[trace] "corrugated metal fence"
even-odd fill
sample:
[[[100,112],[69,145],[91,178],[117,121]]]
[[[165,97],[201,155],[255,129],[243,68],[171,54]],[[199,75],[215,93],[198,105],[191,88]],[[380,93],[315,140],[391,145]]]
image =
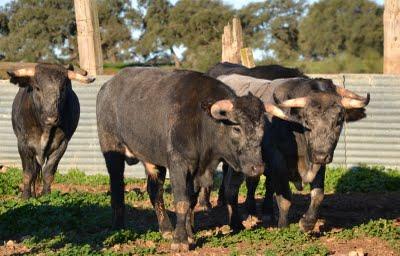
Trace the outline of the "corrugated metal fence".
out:
[[[347,88],[363,95],[367,92],[371,92],[371,102],[367,109],[368,117],[361,121],[348,124],[344,127],[334,158],[334,164],[348,166],[360,164],[377,165],[383,165],[389,167],[400,167],[400,76],[340,74],[338,75],[313,75],[311,76],[330,78],[337,84],[343,85]],[[74,90],[79,97],[81,108],[81,115],[78,127],[59,166],[60,171],[65,171],[72,168],[78,168],[89,174],[106,173],[104,160],[100,152],[97,135],[95,103],[98,90],[110,77],[104,76],[97,78],[95,83],[88,85],[73,84]],[[0,81],[0,164],[15,166],[20,166],[20,160],[17,150],[16,138],[13,132],[11,124],[11,105],[18,88],[7,81]],[[144,177],[144,173],[142,165],[126,167],[126,176]]]

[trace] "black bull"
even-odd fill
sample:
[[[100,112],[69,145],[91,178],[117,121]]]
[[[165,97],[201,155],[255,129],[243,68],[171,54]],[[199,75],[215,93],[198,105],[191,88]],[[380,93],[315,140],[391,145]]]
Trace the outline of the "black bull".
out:
[[[263,90],[255,89],[255,94],[265,102],[278,104],[289,109],[290,116],[298,122],[292,122],[275,119],[266,120],[265,133],[263,141],[263,157],[268,167],[265,171],[266,179],[266,191],[263,206],[263,212],[267,220],[272,220],[274,216],[273,211],[273,196],[275,192],[279,211],[278,227],[287,226],[287,216],[291,203],[291,194],[288,181],[293,181],[300,190],[303,184],[309,183],[311,187],[311,202],[308,210],[300,221],[300,227],[304,230],[309,230],[313,228],[317,220],[318,208],[324,197],[324,186],[325,166],[332,161],[333,153],[337,143],[344,121],[355,121],[365,117],[365,107],[369,102],[369,96],[364,98],[340,87],[336,87],[331,80],[323,79],[310,79],[304,76],[302,78],[282,80],[277,80],[271,83],[264,83],[267,88]],[[232,228],[237,229],[243,228],[241,221],[237,213],[237,199],[239,187],[243,180],[243,175],[233,171],[224,163],[224,180],[219,192],[219,202],[223,203],[226,198],[230,212],[230,223]],[[260,178],[246,178],[247,191],[246,206],[250,213],[255,214],[255,191]],[[244,87],[252,91],[250,85],[253,78],[248,77],[248,81],[244,81],[242,86],[233,82],[232,75],[220,77],[222,81],[233,88],[236,92]],[[204,205],[208,203],[209,189],[206,189],[199,202]],[[281,67],[281,76],[291,75],[284,72],[285,68]],[[227,73],[231,73],[231,67],[227,66]],[[217,68],[221,69],[224,64],[219,64]],[[252,75],[251,69],[247,74]],[[262,81],[255,78],[253,81]],[[248,92],[242,89],[241,93]],[[246,79],[243,75],[241,79]],[[223,73],[219,70],[219,74]]]
[[[235,168],[251,176],[260,175],[264,169],[260,147],[264,129],[264,114],[266,109],[269,114],[286,117],[280,109],[270,104],[263,105],[260,99],[250,94],[238,98],[233,90],[219,81],[203,74],[191,71],[177,71],[169,73],[153,68],[126,68],[101,87],[97,100],[97,120],[100,145],[105,159],[111,182],[111,201],[113,212],[113,226],[118,227],[124,226],[124,187],[123,176],[125,162],[132,164],[142,161],[148,174],[147,184],[151,202],[156,212],[160,230],[164,236],[171,236],[173,229],[164,207],[163,194],[163,185],[167,168],[169,168],[177,221],[171,249],[181,251],[188,250],[189,243],[193,243],[193,209],[197,201],[197,197],[200,187],[207,186],[213,171],[222,159]]]
[[[40,171],[42,171],[43,177],[43,189],[42,194],[49,193],[56,169],[78,124],[80,111],[78,99],[72,89],[71,80],[76,80],[85,83],[94,82],[93,78],[85,77],[86,73],[80,73],[74,72],[72,66],[65,67],[54,64],[33,64],[28,67],[22,68],[18,68],[8,71],[12,83],[17,84],[20,88],[14,99],[12,109],[12,121],[13,129],[18,141],[18,150],[22,161],[23,171],[23,190],[22,197],[25,199],[35,195],[35,181]]]

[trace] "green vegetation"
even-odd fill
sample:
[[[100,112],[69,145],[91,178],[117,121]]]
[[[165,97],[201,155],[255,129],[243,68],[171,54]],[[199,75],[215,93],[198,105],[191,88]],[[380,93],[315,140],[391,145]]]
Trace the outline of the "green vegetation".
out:
[[[98,0],[99,20],[102,42],[103,57],[107,63],[131,63],[136,62],[140,65],[179,65],[184,68],[205,71],[220,60],[221,52],[221,36],[225,25],[235,16],[241,18],[246,46],[261,50],[264,54],[262,63],[276,63],[299,67],[309,73],[358,72],[380,73],[382,69],[383,37],[383,7],[370,0],[319,0],[309,6],[305,0],[273,0],[250,3],[238,10],[220,0],[180,0],[172,2],[168,0],[138,0],[135,5],[129,0]],[[77,62],[77,36],[73,2],[68,0],[52,1],[14,0],[0,8],[0,55],[4,55],[6,61],[30,61]],[[118,64],[114,67],[106,68],[108,73],[115,72],[123,66]],[[177,51],[183,51],[182,57],[178,58]]]
[[[78,191],[72,189],[66,192],[54,191],[49,195],[24,201],[19,198],[19,186],[22,180],[21,169],[11,168],[5,173],[0,173],[0,253],[3,242],[12,240],[24,249],[20,252],[35,254],[39,253],[49,255],[117,255],[128,254],[147,255],[168,253],[168,241],[164,240],[158,230],[155,215],[146,192],[144,179],[125,179],[131,188],[126,192],[125,199],[127,206],[127,229],[116,231],[111,230],[111,218],[110,195],[102,189],[108,182],[108,177],[104,175],[88,176],[78,170],[72,170],[66,174],[57,174],[55,182],[67,186],[78,186]],[[374,237],[386,242],[394,250],[400,253],[400,229],[397,221],[390,219],[377,219],[348,228],[336,230],[321,231],[317,236],[312,233],[304,233],[300,231],[297,224],[292,224],[286,229],[280,229],[257,227],[234,234],[222,232],[220,228],[204,229],[204,223],[196,223],[202,227],[197,234],[197,249],[206,251],[215,248],[227,248],[231,255],[308,255],[329,255],[328,245],[321,238],[334,238],[340,241],[368,237]],[[378,167],[367,167],[363,166],[348,170],[343,168],[329,168],[326,175],[326,191],[338,193],[400,191],[400,171]],[[79,191],[79,185],[94,188],[102,188],[89,193]],[[167,207],[171,209],[172,198],[167,189],[166,200]],[[256,193],[263,194],[262,183]],[[246,193],[243,186],[241,194]],[[218,178],[216,183],[221,183]]]

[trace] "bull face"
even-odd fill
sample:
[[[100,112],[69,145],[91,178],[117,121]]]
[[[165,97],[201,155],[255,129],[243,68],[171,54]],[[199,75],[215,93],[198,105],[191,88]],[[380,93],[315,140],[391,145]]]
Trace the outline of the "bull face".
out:
[[[308,79],[304,80],[299,80],[303,84],[297,85],[290,84],[285,90],[293,94],[305,94],[308,96],[287,100],[280,103],[280,106],[292,108],[291,113],[295,115],[297,120],[304,128],[304,133],[306,141],[308,159],[315,164],[328,164],[332,161],[334,150],[337,144],[344,121],[355,121],[365,117],[364,108],[369,102],[369,95],[365,98],[341,87],[335,86],[331,80],[323,79]],[[279,99],[274,99],[279,102]]]
[[[236,170],[241,171],[248,176],[256,176],[261,175],[264,171],[264,163],[262,158],[261,147],[264,131],[265,120],[263,120],[266,112],[284,119],[288,119],[279,108],[270,104],[264,105],[261,100],[250,93],[249,95],[236,98],[235,102],[228,100],[222,100],[215,103],[211,106],[210,112],[212,117],[218,121],[220,126],[219,133],[224,136],[223,143],[219,143],[220,153],[225,161]]]
[[[331,162],[333,157],[333,153],[339,139],[340,133],[343,126],[345,115],[345,109],[340,103],[340,97],[326,93],[315,93],[310,95],[307,105],[301,110],[301,118],[304,128],[304,132],[307,144],[307,149],[308,157],[312,163],[319,164],[327,164]]]

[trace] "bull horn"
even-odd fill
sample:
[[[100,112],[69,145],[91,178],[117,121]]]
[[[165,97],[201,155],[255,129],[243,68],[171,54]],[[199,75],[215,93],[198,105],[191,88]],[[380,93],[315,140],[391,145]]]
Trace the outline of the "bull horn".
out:
[[[33,77],[35,74],[35,66],[32,67],[24,68],[13,70],[8,70],[7,73],[10,77]]]
[[[72,64],[65,64],[64,67],[65,69],[76,72],[77,73],[84,76],[87,76],[88,72],[87,74],[87,71],[77,67]]]
[[[335,85],[337,93],[344,98],[356,99],[357,100],[364,101],[365,99],[365,98],[343,87]]]
[[[233,103],[229,100],[219,100],[212,105],[210,110],[211,114],[212,117],[218,120],[227,120],[228,118],[227,113],[232,112],[233,108]]]
[[[71,80],[75,80],[84,83],[91,83],[96,80],[94,79],[96,78],[84,76],[76,72],[68,70],[68,78]]]
[[[287,100],[279,104],[280,107],[289,108],[295,107],[296,108],[302,108],[306,105],[308,100],[307,97],[300,97],[302,98],[298,98]]]
[[[281,109],[273,104],[265,104],[265,109],[267,113],[277,117],[284,120],[291,121],[291,118],[286,115]]]
[[[341,99],[341,103],[342,105],[345,109],[349,109],[362,108],[368,105],[370,100],[370,94],[368,93],[366,98],[363,98],[363,100],[354,99],[345,97]]]

